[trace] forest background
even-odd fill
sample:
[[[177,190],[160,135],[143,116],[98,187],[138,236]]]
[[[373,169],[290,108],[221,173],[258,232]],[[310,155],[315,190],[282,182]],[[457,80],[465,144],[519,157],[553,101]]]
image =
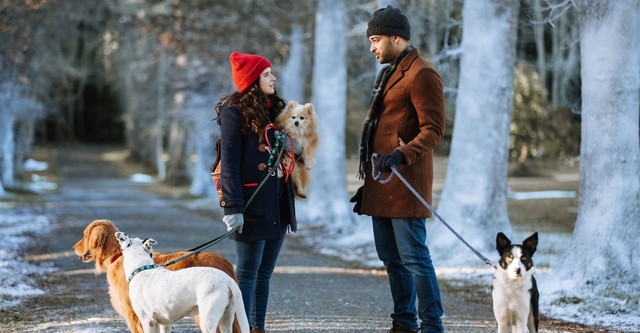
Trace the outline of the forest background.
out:
[[[232,51],[262,54],[271,60],[280,94],[288,100],[312,101],[318,113],[322,142],[313,186],[310,199],[300,205],[301,218],[311,225],[326,226],[326,233],[350,233],[359,218],[351,214],[345,180],[345,160],[356,157],[362,123],[367,111],[373,81],[378,69],[365,35],[366,23],[375,9],[391,4],[401,7],[411,20],[413,45],[434,64],[443,79],[447,109],[447,136],[435,153],[449,158],[447,177],[438,210],[483,251],[491,251],[496,231],[511,231],[506,205],[507,175],[535,175],[538,166],[556,162],[580,164],[580,201],[572,245],[583,254],[577,259],[568,253],[563,260],[573,275],[564,278],[582,281],[576,289],[614,296],[627,307],[640,302],[637,291],[628,293],[639,279],[640,187],[640,57],[640,2],[636,0],[609,1],[601,0],[450,0],[319,0],[315,1],[185,0],[2,0],[0,8],[0,195],[22,190],[24,166],[36,145],[64,145],[80,142],[124,145],[132,158],[147,165],[156,180],[168,185],[187,185],[192,196],[215,196],[209,176],[218,129],[213,120],[213,107],[220,97],[233,91],[228,58]],[[450,246],[455,238],[433,244],[434,254]],[[577,301],[571,294],[561,293],[563,304]],[[449,265],[463,263],[465,258],[451,258]]]
[[[221,96],[233,91],[228,56],[233,51],[261,53],[272,61],[280,94],[288,100],[311,101],[316,3],[312,1],[116,1],[90,2],[79,0],[31,1],[3,1],[1,6],[0,75],[3,123],[3,188],[11,188],[22,172],[22,163],[29,155],[34,142],[62,144],[76,141],[126,144],[133,156],[152,167],[160,180],[172,184],[192,183],[192,195],[212,194],[208,181],[196,176],[208,168],[213,157],[212,140],[217,131],[213,119],[213,106]],[[510,158],[522,162],[524,171],[531,158],[574,158],[579,154],[580,102],[580,71],[577,13],[569,3],[555,5],[542,0],[525,0],[520,7],[517,44],[517,85],[510,145]],[[434,63],[444,80],[447,103],[447,138],[437,152],[447,154],[452,132],[459,67],[463,1],[414,1],[396,1],[409,15],[412,26],[412,44]],[[344,2],[346,58],[342,60],[347,72],[346,92],[347,96],[345,145],[347,157],[356,157],[360,133],[377,68],[364,32],[372,11],[379,7],[377,1],[363,0]],[[194,166],[194,155],[202,163]],[[321,74],[327,78],[334,75],[330,72]]]

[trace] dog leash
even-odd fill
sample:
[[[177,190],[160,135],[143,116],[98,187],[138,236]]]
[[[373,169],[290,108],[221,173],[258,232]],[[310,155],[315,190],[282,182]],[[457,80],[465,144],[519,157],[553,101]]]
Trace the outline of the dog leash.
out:
[[[390,166],[392,173],[386,179],[382,179],[381,176],[382,172],[375,169],[375,165],[374,160],[377,160],[379,154],[373,153],[371,158],[372,168],[372,178],[382,184],[385,184],[389,182],[395,174],[423,205],[431,211],[445,227],[449,229],[456,237],[487,265],[495,269],[497,268],[490,260],[473,247],[458,233],[439,215],[436,211],[415,189],[398,171],[395,165]]]
[[[285,134],[281,132],[276,134],[276,141],[272,150],[267,164],[269,168],[267,173],[245,205],[245,210],[254,199],[261,188],[266,182],[270,176],[275,176],[276,172],[285,149],[284,150],[284,145],[280,145],[282,139]],[[220,242],[237,231],[240,227],[235,227],[220,236],[200,245],[188,250],[189,253],[161,265],[162,267],[166,267],[196,254]],[[277,151],[277,156],[273,164],[273,158]]]

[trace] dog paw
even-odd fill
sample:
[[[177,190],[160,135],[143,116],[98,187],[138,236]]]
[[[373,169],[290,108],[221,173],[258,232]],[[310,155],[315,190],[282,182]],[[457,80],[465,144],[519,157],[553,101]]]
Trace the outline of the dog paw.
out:
[[[299,198],[305,199],[307,198],[307,194],[305,190],[301,188],[296,188],[295,193]]]

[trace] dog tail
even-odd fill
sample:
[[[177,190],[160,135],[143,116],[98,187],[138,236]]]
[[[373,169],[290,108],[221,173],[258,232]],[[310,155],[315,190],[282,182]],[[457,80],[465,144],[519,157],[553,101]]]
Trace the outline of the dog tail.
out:
[[[239,287],[235,281],[230,280],[229,284],[229,288],[231,295],[232,304],[230,306],[233,308],[231,309],[235,314],[236,320],[241,333],[249,333],[250,329],[249,324],[244,306],[244,302]],[[235,333],[236,326],[234,322],[234,331]]]
[[[531,300],[530,309],[531,307],[529,322],[533,321],[533,324],[535,328],[535,332],[538,332],[539,316],[539,291],[538,291],[536,279],[532,275],[532,289],[530,290],[531,296],[530,300]]]

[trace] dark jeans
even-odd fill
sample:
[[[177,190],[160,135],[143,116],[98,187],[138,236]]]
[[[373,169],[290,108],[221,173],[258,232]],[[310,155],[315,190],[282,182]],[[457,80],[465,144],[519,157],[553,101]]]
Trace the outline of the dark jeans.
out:
[[[236,241],[236,252],[237,260],[236,273],[238,278],[238,282],[242,295],[247,316],[251,327],[261,328],[265,328],[265,319],[268,300],[270,279],[273,272],[283,244],[287,229],[284,227],[281,231],[281,236],[279,240]]]
[[[418,326],[416,315],[420,318],[421,322],[419,326],[422,332],[445,332],[441,320],[443,312],[439,287],[434,268],[426,242],[426,224],[425,219],[419,218],[404,219],[372,217],[374,237],[376,248],[379,258],[384,264],[387,270],[394,307],[394,311],[390,318],[401,327],[416,330]],[[419,307],[416,314],[416,295]]]

